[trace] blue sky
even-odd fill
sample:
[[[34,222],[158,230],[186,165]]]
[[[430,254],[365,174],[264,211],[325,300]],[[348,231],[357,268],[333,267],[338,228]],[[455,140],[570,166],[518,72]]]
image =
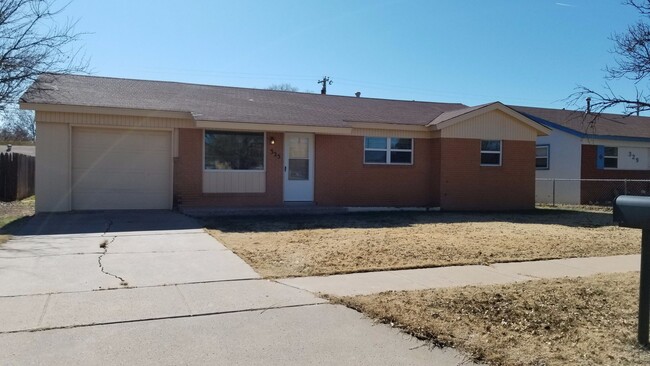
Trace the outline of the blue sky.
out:
[[[605,83],[603,67],[613,63],[611,33],[622,31],[639,17],[634,9],[622,5],[617,0],[492,0],[366,1],[256,0],[170,1],[74,0],[61,16],[79,19],[77,31],[89,33],[79,42],[88,57],[94,75],[260,88],[279,83],[289,83],[303,91],[320,92],[317,79],[327,74],[335,82],[327,88],[329,94],[352,95],[359,90],[364,97],[452,102],[474,105],[497,100],[510,104],[562,108],[578,83],[598,88]],[[621,92],[633,91],[630,82],[611,83]]]

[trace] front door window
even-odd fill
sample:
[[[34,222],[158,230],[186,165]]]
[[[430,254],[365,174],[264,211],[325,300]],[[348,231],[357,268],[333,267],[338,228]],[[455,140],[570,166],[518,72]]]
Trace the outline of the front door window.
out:
[[[288,180],[309,180],[309,145],[310,139],[306,137],[293,137],[289,139],[288,154]]]

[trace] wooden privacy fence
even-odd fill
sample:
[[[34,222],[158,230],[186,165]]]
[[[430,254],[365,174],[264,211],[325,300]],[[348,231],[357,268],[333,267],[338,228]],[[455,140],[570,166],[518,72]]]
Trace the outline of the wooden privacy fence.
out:
[[[22,154],[12,153],[0,153],[0,201],[8,202],[22,199],[34,195],[35,157]]]

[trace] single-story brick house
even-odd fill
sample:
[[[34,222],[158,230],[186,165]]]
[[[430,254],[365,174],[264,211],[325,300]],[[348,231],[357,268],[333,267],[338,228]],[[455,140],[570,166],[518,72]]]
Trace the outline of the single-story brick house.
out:
[[[169,209],[173,207],[277,207],[293,202],[307,202],[317,206],[433,207],[445,210],[504,210],[533,208],[535,196],[535,140],[551,130],[499,102],[473,107],[460,104],[402,101],[166,82],[70,75],[42,75],[21,98],[21,108],[36,110],[38,160],[36,164],[36,210],[40,212],[105,209]]]
[[[650,180],[650,117],[638,116],[627,116],[607,113],[599,114],[588,114],[583,111],[512,106],[512,108],[551,129],[551,134],[538,137],[537,156],[537,172],[536,201],[572,204],[609,203],[620,193],[650,195],[650,184],[643,182],[631,182],[627,185],[623,180]],[[556,180],[554,190],[551,178]]]

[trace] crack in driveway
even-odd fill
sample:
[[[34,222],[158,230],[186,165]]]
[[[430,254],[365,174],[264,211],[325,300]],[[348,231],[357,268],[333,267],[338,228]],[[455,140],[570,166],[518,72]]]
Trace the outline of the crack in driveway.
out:
[[[122,277],[112,273],[106,271],[102,263],[102,259],[107,253],[109,244],[113,243],[116,239],[118,237],[114,236],[110,241],[106,240],[105,240],[100,244],[100,248],[104,249],[103,250],[103,252],[98,258],[98,264],[101,271],[101,272],[105,274],[113,277],[119,280],[120,280],[120,285],[123,286],[127,286],[128,282]]]
[[[103,251],[98,258],[98,264],[101,272],[105,274],[113,277],[120,280],[120,286],[128,286],[128,282],[122,277],[107,271],[105,269],[102,263],[102,259],[107,253],[109,245],[116,240],[117,236],[113,236],[111,240],[109,241],[105,239],[99,246]],[[106,217],[107,224],[105,229],[101,237],[105,237],[110,230],[113,224],[113,222],[110,218]]]

